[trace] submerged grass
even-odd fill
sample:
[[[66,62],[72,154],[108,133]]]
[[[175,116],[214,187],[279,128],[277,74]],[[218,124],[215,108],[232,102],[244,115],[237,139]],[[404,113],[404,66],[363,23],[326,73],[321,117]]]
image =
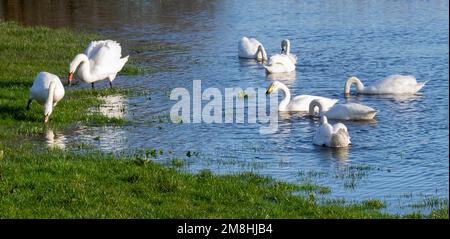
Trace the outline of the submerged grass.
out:
[[[23,140],[28,136],[36,136],[45,131],[42,121],[42,109],[35,102],[29,112],[25,110],[29,88],[35,76],[43,70],[62,76],[66,74],[68,63],[75,54],[83,50],[90,40],[99,39],[97,35],[79,34],[66,30],[54,30],[43,27],[22,27],[14,23],[0,23],[0,218],[393,218],[400,216],[382,213],[380,209],[383,205],[375,201],[346,205],[331,202],[323,204],[318,202],[314,192],[327,193],[329,189],[317,186],[289,184],[247,173],[219,177],[206,170],[194,175],[175,170],[182,164],[181,160],[172,160],[172,168],[133,156],[121,156],[101,153],[81,143],[74,146],[83,149],[82,153],[66,150],[40,148]],[[117,94],[126,94],[125,90],[89,90],[71,89],[66,91],[66,97],[59,103],[51,117],[50,127],[55,128],[67,128],[77,124],[88,125],[118,125],[127,123],[120,119],[108,118],[98,113],[89,113],[90,108],[99,106],[103,103],[100,97]],[[410,217],[448,218],[448,209],[436,210],[430,215],[415,214]],[[311,192],[309,196],[300,196],[293,193],[302,190]],[[148,156],[156,157],[163,152],[148,151]],[[137,69],[129,68],[126,73],[140,73]]]

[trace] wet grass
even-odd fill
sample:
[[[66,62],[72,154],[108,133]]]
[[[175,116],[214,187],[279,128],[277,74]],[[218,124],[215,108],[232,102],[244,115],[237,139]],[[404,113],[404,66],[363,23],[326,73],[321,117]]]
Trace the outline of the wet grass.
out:
[[[79,154],[58,150],[33,151],[26,145],[18,149],[2,149],[4,155],[0,163],[0,218],[7,218],[390,218],[399,216],[381,213],[379,204],[371,202],[343,206],[337,203],[318,204],[314,196],[302,197],[293,195],[293,191],[302,190],[298,185],[283,183],[248,173],[224,176],[217,176],[206,170],[196,174],[183,173],[146,160],[129,157],[118,158],[117,156],[95,152]]]
[[[172,159],[169,167],[154,163],[146,158],[159,158],[164,153],[156,149],[144,152],[146,159],[139,156],[123,156],[103,153],[93,150],[92,146],[77,142],[71,147],[81,151],[64,150],[43,148],[25,140],[29,136],[43,135],[47,127],[67,129],[76,125],[121,125],[127,123],[121,119],[109,118],[98,113],[88,111],[103,104],[101,97],[118,94],[127,95],[127,90],[119,89],[67,89],[65,98],[56,107],[48,127],[42,124],[42,108],[35,102],[29,112],[25,110],[29,88],[36,74],[43,70],[56,74],[64,79],[69,61],[77,53],[83,50],[90,40],[99,39],[96,35],[80,34],[65,30],[54,30],[42,27],[26,28],[13,23],[0,23],[0,218],[397,218],[401,216],[381,213],[379,203],[367,202],[344,205],[337,203],[319,203],[315,192],[327,193],[328,189],[312,185],[300,185],[284,183],[249,173],[224,176],[217,176],[208,171],[192,174],[181,172],[175,169],[182,166],[183,161]],[[448,209],[446,214],[439,209],[429,215],[415,214],[411,216],[448,218]],[[294,193],[302,190],[311,192],[309,196],[299,196]],[[137,69],[129,68],[124,73],[140,73]]]
[[[411,207],[419,209],[425,208],[432,209],[448,208],[449,207],[448,203],[448,199],[445,199],[434,196],[427,196],[429,197],[425,197],[422,201],[411,205]]]

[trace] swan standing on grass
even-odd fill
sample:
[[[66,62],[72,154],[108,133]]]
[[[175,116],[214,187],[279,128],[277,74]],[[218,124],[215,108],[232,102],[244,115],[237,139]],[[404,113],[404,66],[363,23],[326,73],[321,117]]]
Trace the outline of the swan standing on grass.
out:
[[[370,107],[360,104],[355,103],[337,104],[332,107],[326,112],[323,111],[322,103],[321,100],[313,100],[310,104],[309,110],[309,114],[313,116],[315,115],[315,108],[317,107],[319,108],[318,115],[321,116],[325,116],[329,119],[344,120],[370,120],[374,118],[377,112],[376,110]]]
[[[268,66],[264,66],[265,69],[268,74],[279,73],[288,73],[294,71],[295,71],[296,67],[295,65],[297,61],[297,59],[295,55],[290,54],[290,41],[286,39],[282,41],[281,45],[282,49],[281,54],[277,54],[270,57]]]
[[[267,61],[267,54],[263,46],[259,41],[254,38],[252,38],[242,37],[238,45],[238,56],[241,58],[251,59],[255,59],[258,61]]]
[[[333,125],[329,124],[326,116],[322,116],[321,121],[321,125],[317,131],[314,136],[313,143],[320,146],[327,147],[337,148],[348,147],[351,143],[349,134],[347,128],[344,124],[340,123]]]
[[[367,87],[365,87],[362,83],[357,77],[353,77],[349,78],[346,82],[344,91],[345,95],[350,95],[350,89],[353,84],[356,84],[357,94],[367,94],[371,95],[378,94],[413,94],[417,92],[422,89],[427,82],[421,83],[417,83],[415,76],[392,75],[384,79],[379,80],[372,84]]]
[[[338,100],[321,97],[317,96],[305,95],[296,96],[291,101],[291,96],[289,88],[284,84],[278,81],[276,81],[271,84],[267,90],[266,94],[271,94],[269,93],[275,92],[279,90],[283,91],[286,97],[280,102],[279,107],[279,111],[308,111],[311,101],[317,99],[321,99],[323,110],[327,110],[331,107],[338,102]]]
[[[29,98],[27,106],[27,110],[30,110],[30,105],[34,99],[35,100],[42,105],[44,105],[44,123],[48,123],[49,117],[52,113],[54,108],[57,104],[64,96],[65,92],[64,87],[60,80],[58,76],[46,72],[42,72],[37,75],[31,88],[30,89]]]
[[[78,74],[83,82],[92,84],[92,88],[94,88],[94,83],[101,80],[108,79],[112,89],[112,84],[117,74],[121,70],[128,60],[129,56],[122,58],[121,47],[119,43],[111,40],[106,40],[104,41],[92,41],[85,51],[85,54],[78,54],[70,64],[69,69],[69,84],[71,84],[74,73],[79,67]]]

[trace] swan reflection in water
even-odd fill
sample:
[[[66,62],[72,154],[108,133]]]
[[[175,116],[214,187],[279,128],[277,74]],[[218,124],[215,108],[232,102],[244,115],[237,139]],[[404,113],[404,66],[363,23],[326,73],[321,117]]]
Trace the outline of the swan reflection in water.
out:
[[[67,140],[65,136],[66,135],[60,134],[62,133],[54,132],[52,129],[48,128],[47,127],[45,134],[45,140],[48,148],[53,149],[65,149],[66,147]]]
[[[349,163],[350,147],[352,146],[340,148],[327,148],[319,146],[314,146],[318,148],[321,155],[325,159],[333,160],[340,164],[345,164]]]
[[[394,101],[394,102],[402,104],[403,103],[408,103],[412,102],[417,99],[421,98],[424,95],[421,93],[417,93],[413,94],[394,94],[374,95],[354,95],[354,99],[358,100],[360,102],[368,98],[377,98],[390,101]],[[350,101],[351,97],[346,97],[345,99],[347,103],[348,102]]]
[[[288,87],[292,87],[291,86],[287,81],[294,81],[296,80],[296,71],[291,71],[293,72],[285,73],[275,73],[267,75],[267,78],[274,81],[279,81],[283,82],[285,81],[287,82],[285,82]]]
[[[101,105],[98,109],[99,112],[105,116],[109,118],[114,118],[123,119],[125,116],[125,111],[126,100],[123,96],[119,95],[115,95],[111,96],[101,97],[101,98],[105,103]]]

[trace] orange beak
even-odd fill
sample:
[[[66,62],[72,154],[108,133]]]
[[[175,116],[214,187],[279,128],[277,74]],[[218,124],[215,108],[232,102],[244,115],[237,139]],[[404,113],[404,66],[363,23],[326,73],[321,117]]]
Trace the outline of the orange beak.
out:
[[[70,86],[73,79],[73,73],[69,73],[68,79],[69,83],[68,81],[69,84]]]
[[[49,120],[49,116],[47,115],[45,115],[44,122],[44,124],[47,124]]]

